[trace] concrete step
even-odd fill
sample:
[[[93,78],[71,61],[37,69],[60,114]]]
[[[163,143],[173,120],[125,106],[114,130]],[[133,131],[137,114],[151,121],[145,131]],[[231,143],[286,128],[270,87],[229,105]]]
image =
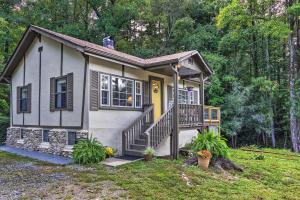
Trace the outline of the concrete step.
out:
[[[141,150],[141,151],[145,150],[146,146],[145,145],[137,144],[131,144],[130,147],[130,149],[137,150]]]
[[[144,139],[136,139],[134,143],[136,144],[145,145],[146,144],[146,140]]]
[[[143,157],[144,156],[144,152],[140,150],[127,150],[126,152],[125,150],[125,155],[130,156],[134,156]]]

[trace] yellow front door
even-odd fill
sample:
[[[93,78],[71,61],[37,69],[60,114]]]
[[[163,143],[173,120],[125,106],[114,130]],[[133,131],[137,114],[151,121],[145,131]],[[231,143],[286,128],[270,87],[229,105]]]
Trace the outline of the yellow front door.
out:
[[[161,81],[157,80],[151,80],[151,101],[154,107],[154,121],[157,121],[161,115],[162,109],[162,98],[161,89],[162,85]]]

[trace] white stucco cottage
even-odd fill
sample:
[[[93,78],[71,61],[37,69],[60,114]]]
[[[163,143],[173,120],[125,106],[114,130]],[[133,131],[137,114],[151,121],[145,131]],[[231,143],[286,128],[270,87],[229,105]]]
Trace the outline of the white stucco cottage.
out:
[[[143,59],[92,43],[34,26],[29,26],[20,42],[7,64],[1,76],[1,83],[10,83],[11,89],[11,124],[7,131],[7,144],[27,149],[48,152],[56,154],[67,155],[71,152],[73,144],[80,139],[91,135],[107,146],[111,146],[117,149],[119,154],[134,155],[141,155],[144,148],[150,146],[156,148],[157,155],[170,155],[177,156],[178,147],[182,146],[197,134],[197,129],[202,129],[204,125],[204,81],[213,73],[197,51],[191,51],[147,59]]]

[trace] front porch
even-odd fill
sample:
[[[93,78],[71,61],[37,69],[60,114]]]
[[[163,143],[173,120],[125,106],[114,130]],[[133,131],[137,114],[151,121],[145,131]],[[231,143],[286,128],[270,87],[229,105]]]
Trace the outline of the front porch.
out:
[[[195,58],[194,62],[187,62],[188,58],[185,58],[177,63],[168,65],[148,67],[146,70],[157,74],[172,77],[172,82],[165,86],[162,79],[150,77],[149,86],[150,104],[144,106],[144,113],[134,121],[128,128],[123,131],[122,138],[122,146],[123,154],[126,155],[142,156],[145,148],[150,147],[157,149],[162,145],[164,145],[169,137],[170,141],[170,154],[174,159],[178,158],[179,148],[179,134],[180,130],[190,129],[201,130],[205,128],[204,111],[204,82],[211,73],[212,72],[204,71],[208,68],[198,67],[204,63],[201,56],[197,55]],[[167,87],[167,102],[163,101],[164,92]],[[193,84],[193,87],[185,85],[185,81]],[[163,108],[163,105],[168,105],[167,108]],[[181,81],[181,86],[179,89],[179,81]]]

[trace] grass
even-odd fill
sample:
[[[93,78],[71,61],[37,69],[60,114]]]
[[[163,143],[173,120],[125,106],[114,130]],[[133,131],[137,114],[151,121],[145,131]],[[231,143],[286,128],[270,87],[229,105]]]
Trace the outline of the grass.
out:
[[[210,169],[206,171],[201,170],[197,167],[182,167],[183,159],[175,161],[160,159],[156,159],[152,162],[146,163],[142,161],[135,162],[115,169],[107,169],[100,165],[96,166],[96,171],[80,173],[73,173],[75,183],[87,186],[91,184],[95,185],[100,184],[106,181],[112,182],[117,186],[127,191],[125,198],[136,199],[233,199],[295,199],[300,199],[300,158],[292,156],[279,155],[273,154],[248,152],[240,150],[231,150],[231,159],[244,168],[244,172],[221,172],[214,169]],[[4,159],[20,159],[0,152],[0,160]],[[191,186],[187,186],[186,181],[180,177],[183,173],[191,180]],[[296,155],[287,151],[267,149],[269,151],[283,153],[287,155]],[[261,154],[264,154],[264,160],[258,160],[254,158]]]

